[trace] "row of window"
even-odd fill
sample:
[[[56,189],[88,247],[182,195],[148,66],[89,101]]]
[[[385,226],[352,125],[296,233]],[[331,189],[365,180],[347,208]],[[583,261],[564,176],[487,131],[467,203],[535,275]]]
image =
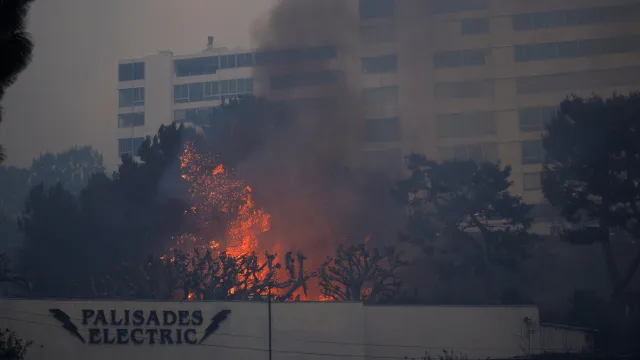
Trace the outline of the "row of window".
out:
[[[244,78],[240,79],[236,79],[184,84],[174,86],[174,103],[183,103],[203,101],[219,100],[223,97],[229,97],[239,95],[245,95],[253,93],[253,79],[249,78]]]
[[[435,83],[435,99],[456,98],[472,98],[489,97],[493,96],[494,90],[494,83],[490,80],[474,80],[476,81],[458,82]]]
[[[539,132],[544,130],[544,125],[550,121],[556,113],[558,108],[555,106],[547,106],[545,107],[536,107],[520,109],[519,112],[519,128],[521,132]]]
[[[439,152],[441,160],[470,160],[479,162],[486,161],[495,163],[499,161],[498,143],[492,142],[488,143],[465,144],[450,146],[443,146],[439,147]],[[522,164],[541,164],[544,160],[544,152],[542,140],[530,140],[521,142]]]
[[[640,51],[640,37],[636,36],[628,36],[624,37],[593,39],[560,42],[519,45],[515,46],[514,50],[515,62],[522,62],[557,59],[560,58],[569,58],[584,57],[634,52]]]
[[[514,46],[514,58],[516,62],[523,62],[547,60],[566,58],[586,57],[624,53],[636,52],[640,51],[640,37],[636,36],[628,36],[624,37],[593,39],[560,42],[519,45]],[[487,64],[491,51],[490,49],[472,49],[468,50],[457,50],[439,52],[434,54],[433,61],[435,68],[445,68],[462,67],[483,66]]]
[[[119,81],[126,81],[141,80],[145,78],[145,66],[144,62],[133,62],[131,63],[127,63],[119,64]]]
[[[491,53],[491,49],[472,49],[470,50],[458,50],[441,52],[434,54],[433,63],[435,68],[469,67],[474,66],[485,66],[488,62],[488,58]]]
[[[273,76],[270,79],[270,85],[271,89],[278,90],[290,88],[313,86],[317,86],[333,84],[337,83],[343,76],[343,72],[332,70],[327,70],[325,71],[310,72],[302,73],[298,73]]]
[[[439,147],[440,156],[442,160],[471,160],[479,162],[486,161],[495,163],[499,161],[498,148],[498,143],[481,143],[479,144],[467,144],[452,146],[445,146]]]
[[[514,30],[521,31],[558,28],[563,27],[580,26],[596,24],[615,23],[640,20],[640,4],[635,4],[577,9],[544,12],[521,14],[516,15],[512,17],[512,26]]]
[[[217,56],[210,56],[176,60],[174,62],[175,73],[177,77],[193,76],[210,74],[214,74],[220,69],[273,65],[280,65],[304,62],[309,61],[318,61],[329,60],[337,57],[337,48],[334,46],[318,46],[312,47],[280,50],[233,54]]]
[[[138,88],[133,88],[119,89],[119,107],[123,107],[140,106],[144,105],[145,93],[145,87],[136,87]]]
[[[384,23],[386,24],[368,25],[364,25],[360,27],[360,42],[363,44],[368,45],[388,43],[394,43],[397,39],[397,35],[395,23]],[[490,31],[490,23],[489,18],[472,18],[468,19],[464,19],[460,21],[460,30],[462,35],[473,35],[488,34]]]
[[[135,113],[118,114],[118,128],[125,128],[143,126],[145,122],[145,112],[139,112]]]
[[[634,85],[640,84],[640,67],[630,67],[624,68],[594,71],[556,74],[540,75],[516,78],[516,90],[518,94],[529,94],[549,92],[567,92],[580,89],[594,89],[606,87],[612,87]]]
[[[118,139],[118,152],[120,156],[127,154],[131,156],[137,156],[138,151],[143,143],[144,143],[145,139],[144,137],[136,137],[134,138],[126,138]]]
[[[484,112],[465,113],[438,115],[436,121],[437,134],[439,138],[457,138],[475,136],[491,135],[496,133],[495,113],[488,111],[482,111]]]
[[[551,92],[569,92],[575,90],[634,85],[640,84],[640,67],[629,67],[616,69],[569,73],[539,75],[516,78],[516,90],[518,94],[529,94]],[[494,82],[490,80],[473,80],[475,81],[435,83],[435,99],[477,98],[492,97],[494,93]]]
[[[374,74],[389,73],[393,73],[397,72],[398,68],[398,62],[397,55],[382,55],[384,56],[366,57],[361,58],[361,70],[363,74]]]
[[[396,142],[401,140],[401,122],[399,117],[390,117],[388,118],[367,119],[365,122],[365,140],[370,143],[381,142]]]
[[[440,14],[460,12],[471,11],[484,10],[488,9],[489,0],[423,0],[428,2],[428,9],[431,14]],[[366,20],[371,19],[390,18],[395,16],[396,10],[396,0],[359,0],[359,14],[361,19]]]

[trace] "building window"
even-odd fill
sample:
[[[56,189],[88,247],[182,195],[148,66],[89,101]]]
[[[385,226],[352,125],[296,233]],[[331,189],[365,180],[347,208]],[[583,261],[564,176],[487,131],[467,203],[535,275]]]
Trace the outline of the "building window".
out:
[[[466,35],[475,35],[486,34],[490,33],[490,22],[489,18],[473,18],[469,19],[464,19],[460,22],[461,34]]]
[[[367,105],[386,104],[397,104],[399,99],[399,90],[398,86],[383,86],[385,87],[367,88],[362,90],[362,99],[363,103]]]
[[[433,63],[434,61],[434,68],[468,67],[473,66],[483,66],[487,64],[487,60],[490,54],[490,49],[475,49],[473,50],[451,51],[441,52],[434,54]]]
[[[442,160],[455,160],[464,161],[471,160],[477,162],[484,162],[482,161],[497,163],[499,159],[498,150],[498,143],[481,143],[479,144],[465,144],[461,145],[440,147],[439,150],[440,156]]]
[[[137,137],[135,138],[130,138],[118,139],[118,150],[120,156],[127,154],[133,157],[138,155],[138,151],[143,143],[144,143],[145,139],[144,137]]]
[[[232,54],[228,55],[221,55],[220,58],[220,69],[224,69],[233,68],[237,67],[236,59],[236,55],[235,54]]]
[[[215,74],[220,67],[219,58],[218,56],[212,56],[208,57],[202,57],[176,60],[174,61],[175,73],[177,77],[194,76],[211,74]]]
[[[564,27],[581,26],[602,23],[619,23],[640,20],[640,4],[631,4],[627,5],[600,7],[544,12],[519,14],[512,17],[512,26],[515,31],[523,31],[543,29],[550,29]]]
[[[602,55],[607,55],[621,53],[627,53],[640,51],[640,37],[636,36],[626,36],[628,37],[592,39],[573,41],[519,45],[515,46],[514,50],[515,62],[522,62],[546,60],[565,58],[588,57]]]
[[[254,58],[253,53],[244,53],[242,54],[238,54],[236,55],[236,59],[237,67],[253,67],[254,65]]]
[[[493,96],[493,82],[488,80],[482,80],[478,81],[460,82],[440,83],[436,83],[435,88],[435,98],[442,99],[448,98],[452,99],[457,98],[474,98],[489,97]]]
[[[176,85],[174,87],[174,103],[183,103],[205,101],[220,100],[221,96],[230,96],[248,95],[253,93],[253,79],[249,78],[227,80]]]
[[[219,94],[220,94],[219,82],[215,81],[210,81],[212,82],[206,82],[202,85],[204,86],[203,93],[203,98],[206,100],[219,100],[220,98]]]
[[[525,191],[533,191],[542,189],[541,174],[542,173],[537,172],[533,172],[535,173],[524,173],[523,176],[523,187]]]
[[[456,138],[496,134],[495,117],[493,112],[476,112],[474,113],[464,113],[440,115],[437,116],[437,134],[439,138]]]
[[[145,78],[145,66],[144,62],[135,62],[133,63],[129,63],[119,64],[119,81],[126,81],[141,80]]]
[[[174,88],[174,103],[184,103],[189,102],[189,85],[187,84],[184,84],[180,85],[175,85]]]
[[[145,93],[145,87],[139,87],[136,88],[119,89],[119,107],[141,106],[144,105]]]
[[[565,93],[573,90],[586,89],[592,90],[597,88],[623,86],[640,84],[640,67],[630,67],[614,69],[584,72],[566,73],[521,77],[516,79],[516,90],[518,94],[529,94],[551,92],[561,92]]]
[[[522,150],[522,164],[538,164],[543,162],[544,158],[544,151],[543,147],[542,140],[529,140],[521,142]]]
[[[435,14],[440,14],[460,12],[484,10],[488,9],[488,0],[425,0],[428,1],[428,6],[430,13]]]
[[[558,107],[552,106],[544,107],[525,108],[519,110],[519,127],[521,132],[539,132],[544,130],[545,124],[549,122],[555,115]]]
[[[361,58],[361,69],[362,73],[367,74],[394,73],[398,71],[398,67],[397,55],[382,55],[384,56],[368,57]]]
[[[396,41],[396,29],[395,24],[385,24],[383,25],[369,25],[360,27],[360,39],[361,43],[366,44],[372,44],[391,43]]]
[[[338,71],[332,70],[323,71],[302,73],[289,74],[277,76],[272,76],[270,79],[270,87],[275,90],[299,87],[319,86],[333,84],[337,83],[341,77],[342,74]]]
[[[389,118],[369,119],[365,120],[365,140],[372,143],[377,142],[398,142],[401,138],[401,131],[400,118],[396,117]]]
[[[366,19],[389,18],[395,16],[395,0],[359,0],[359,14],[361,19]]]
[[[134,113],[118,114],[118,128],[125,128],[143,126],[144,124],[144,112],[140,112],[138,113]]]

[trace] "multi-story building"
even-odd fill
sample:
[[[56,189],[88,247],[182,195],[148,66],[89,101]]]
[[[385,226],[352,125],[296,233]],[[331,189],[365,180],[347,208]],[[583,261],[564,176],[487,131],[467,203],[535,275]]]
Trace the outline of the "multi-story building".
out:
[[[513,191],[532,203],[542,202],[540,172],[544,156],[541,140],[544,124],[551,116],[561,101],[569,94],[611,96],[613,92],[626,93],[640,88],[640,28],[636,25],[640,17],[640,1],[632,0],[360,0],[361,36],[362,43],[360,48],[364,94],[383,94],[379,97],[397,105],[397,113],[367,120],[373,125],[387,127],[388,140],[399,139],[398,146],[403,152],[418,151],[436,159],[459,158],[484,159],[512,165],[513,170]]]
[[[544,154],[540,141],[544,126],[562,100],[569,94],[587,96],[594,93],[609,97],[614,91],[625,93],[640,88],[640,27],[635,25],[640,18],[640,0],[351,0],[361,19],[352,28],[360,33],[359,42],[345,55],[330,45],[274,54],[213,48],[211,39],[207,50],[196,55],[178,56],[165,52],[120,64],[120,106],[118,128],[119,153],[132,152],[145,136],[154,134],[160,124],[175,120],[189,122],[207,115],[224,97],[255,92],[278,96],[278,89],[297,88],[287,93],[304,99],[305,87],[321,86],[337,79],[339,74],[329,68],[319,72],[259,79],[254,76],[260,66],[277,62],[328,60],[357,86],[365,119],[363,138],[370,158],[385,164],[402,164],[402,154],[419,151],[436,160],[456,158],[498,161],[513,166],[513,191],[532,203],[541,203],[540,174]]]
[[[209,37],[207,48],[200,53],[178,56],[169,51],[164,51],[141,58],[119,61],[119,103],[117,136],[119,156],[126,153],[134,155],[146,136],[154,136],[161,125],[173,122],[192,124],[206,124],[215,109],[224,101],[238,96],[249,95],[259,92],[264,95],[268,92],[277,100],[277,90],[293,87],[301,87],[319,85],[325,81],[324,73],[313,76],[293,76],[287,73],[280,76],[273,76],[265,81],[253,81],[257,69],[281,63],[290,64],[329,60],[338,56],[334,46],[301,47],[301,49],[272,51],[230,50],[226,48],[217,48],[213,46],[213,37]],[[265,87],[275,89],[269,92]]]
[[[141,58],[121,61],[119,65],[119,103],[117,136],[119,156],[125,153],[134,154],[146,136],[154,136],[161,125],[174,121],[192,123],[207,117],[209,112],[226,98],[253,93],[253,83],[251,70],[253,53],[213,47],[213,40],[211,36],[206,50],[194,55],[178,56],[169,51],[164,51]]]

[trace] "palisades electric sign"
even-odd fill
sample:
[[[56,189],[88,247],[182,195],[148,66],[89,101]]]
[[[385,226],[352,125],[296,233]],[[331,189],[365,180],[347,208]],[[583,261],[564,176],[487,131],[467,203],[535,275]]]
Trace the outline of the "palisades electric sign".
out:
[[[231,312],[231,310],[223,310],[206,319],[201,310],[188,311],[184,310],[177,311],[171,310],[116,310],[94,309],[82,309],[80,314],[74,319],[61,309],[50,309],[49,311],[55,319],[59,321],[64,329],[83,343],[91,344],[138,345],[148,344],[171,345],[195,345],[200,344],[216,331]],[[81,327],[75,324],[81,320]]]

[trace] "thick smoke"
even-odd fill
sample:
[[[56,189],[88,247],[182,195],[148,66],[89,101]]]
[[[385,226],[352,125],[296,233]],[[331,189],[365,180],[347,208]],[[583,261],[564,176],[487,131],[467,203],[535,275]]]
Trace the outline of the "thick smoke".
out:
[[[272,216],[273,229],[267,234],[288,250],[301,249],[309,258],[311,267],[315,267],[341,243],[362,242],[367,235],[371,235],[374,242],[394,242],[398,231],[387,225],[394,207],[390,197],[390,182],[386,176],[366,171],[361,163],[364,135],[364,118],[360,98],[360,87],[348,61],[358,39],[358,13],[352,2],[341,0],[283,0],[273,9],[267,22],[256,30],[256,38],[260,51],[330,45],[338,47],[338,58],[329,60],[257,67],[254,75],[264,87],[257,90],[270,99],[283,100],[317,100],[307,102],[304,107],[288,106],[293,114],[293,122],[288,129],[269,138],[264,149],[239,166],[237,174],[254,188],[256,197]],[[271,78],[287,74],[305,74],[340,70],[339,81],[327,85],[273,90],[268,87]],[[385,228],[376,228],[376,224],[383,224]]]

